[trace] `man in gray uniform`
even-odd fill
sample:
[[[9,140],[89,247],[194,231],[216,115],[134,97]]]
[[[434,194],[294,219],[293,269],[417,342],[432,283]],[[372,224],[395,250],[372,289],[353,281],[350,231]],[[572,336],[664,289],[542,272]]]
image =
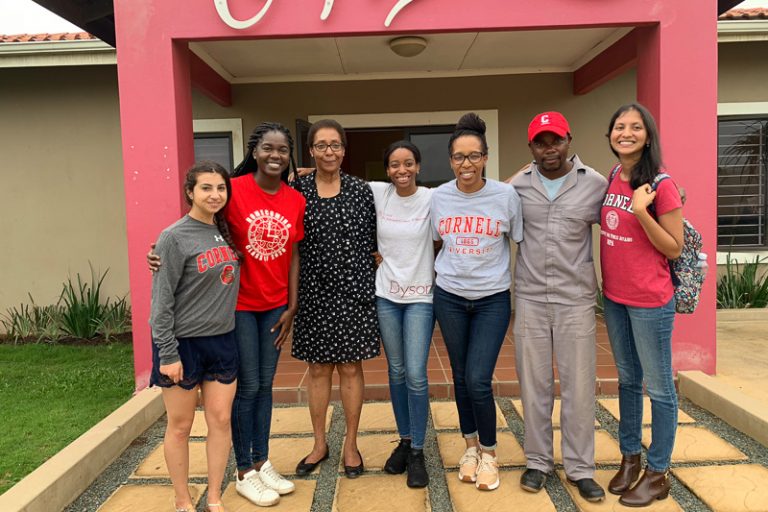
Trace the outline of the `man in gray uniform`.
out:
[[[563,462],[568,481],[577,487],[582,497],[590,501],[602,501],[605,496],[604,490],[594,481],[595,364],[596,358],[594,308],[597,288],[592,249],[592,225],[599,222],[600,207],[608,184],[604,177],[582,163],[576,155],[568,156],[571,135],[567,120],[559,112],[546,112],[536,116],[528,128],[528,139],[534,162],[511,180],[523,203],[524,239],[518,246],[515,277],[515,318],[514,329],[517,371],[520,381],[524,413],[527,468],[521,478],[521,487],[530,492],[540,492],[554,468],[552,416],[554,396],[553,355],[557,362],[562,404],[560,421],[561,425]]]

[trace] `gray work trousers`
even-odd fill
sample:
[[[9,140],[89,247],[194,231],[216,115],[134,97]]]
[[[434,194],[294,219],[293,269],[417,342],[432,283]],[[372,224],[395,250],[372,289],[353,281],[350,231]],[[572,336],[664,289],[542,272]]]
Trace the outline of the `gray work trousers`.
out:
[[[593,305],[566,305],[542,303],[516,298],[514,332],[516,351],[516,364],[521,390],[525,426],[524,449],[528,467],[549,473],[554,469],[552,414],[554,401],[554,388],[553,355],[556,361],[559,377],[561,401],[561,423],[563,463],[567,477],[573,480],[594,477],[594,439],[596,366],[595,313]]]

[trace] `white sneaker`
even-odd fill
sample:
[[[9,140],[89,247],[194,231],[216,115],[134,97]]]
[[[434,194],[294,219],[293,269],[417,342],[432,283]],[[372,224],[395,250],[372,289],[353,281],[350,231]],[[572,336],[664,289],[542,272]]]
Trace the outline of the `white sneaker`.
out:
[[[295,490],[295,486],[293,482],[285,478],[277,472],[269,460],[266,460],[258,472],[259,479],[268,487],[276,491],[281,495],[289,494]]]
[[[269,506],[277,504],[280,499],[278,492],[266,486],[259,477],[258,473],[254,468],[245,474],[242,480],[236,477],[236,492],[258,506]]]
[[[459,462],[459,468],[458,479],[464,482],[476,482],[476,477],[477,469],[479,462],[478,452],[476,447],[469,447],[464,453]]]

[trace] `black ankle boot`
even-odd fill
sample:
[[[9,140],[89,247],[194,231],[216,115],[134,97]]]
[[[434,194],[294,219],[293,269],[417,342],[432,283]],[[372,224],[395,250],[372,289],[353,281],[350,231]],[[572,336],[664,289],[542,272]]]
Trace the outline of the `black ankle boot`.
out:
[[[411,439],[400,439],[398,446],[393,451],[384,466],[384,471],[390,474],[401,474],[405,472],[407,466],[409,454],[411,447]]]
[[[429,479],[425,464],[424,454],[422,449],[411,449],[408,454],[407,465],[408,474],[407,477],[407,486],[413,488],[421,488],[426,487],[429,483]]]

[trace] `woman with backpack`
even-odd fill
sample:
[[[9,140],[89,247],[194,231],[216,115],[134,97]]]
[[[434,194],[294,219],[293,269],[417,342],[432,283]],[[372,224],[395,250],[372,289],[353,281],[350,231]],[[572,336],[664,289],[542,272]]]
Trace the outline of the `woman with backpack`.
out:
[[[662,167],[660,141],[655,121],[646,108],[638,104],[629,104],[618,109],[611,119],[607,136],[613,153],[618,157],[619,163],[612,173],[601,213],[601,241],[600,248],[603,285],[605,319],[619,378],[619,400],[620,410],[619,437],[622,460],[619,470],[610,482],[608,491],[621,496],[620,503],[641,508],[668,496],[670,486],[667,475],[676,433],[678,404],[672,373],[671,337],[675,313],[674,289],[668,261],[680,257],[683,246],[683,220],[680,194],[671,179],[657,179]],[[641,438],[644,380],[652,408],[652,441],[647,454],[647,466],[641,478]]]

